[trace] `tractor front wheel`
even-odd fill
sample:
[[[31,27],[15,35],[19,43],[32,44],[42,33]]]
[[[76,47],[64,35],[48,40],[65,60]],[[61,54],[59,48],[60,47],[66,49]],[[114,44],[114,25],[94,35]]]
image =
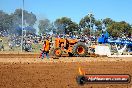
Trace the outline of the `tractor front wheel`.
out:
[[[60,57],[62,55],[62,51],[61,48],[55,48],[54,51],[53,51],[55,56]]]

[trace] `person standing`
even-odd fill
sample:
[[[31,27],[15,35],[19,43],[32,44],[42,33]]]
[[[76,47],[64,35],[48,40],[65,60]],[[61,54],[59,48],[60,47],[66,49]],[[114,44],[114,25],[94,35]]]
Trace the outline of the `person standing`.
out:
[[[49,54],[50,44],[48,36],[44,42],[43,48],[42,59],[44,58],[44,55],[46,55],[46,58],[49,59]]]

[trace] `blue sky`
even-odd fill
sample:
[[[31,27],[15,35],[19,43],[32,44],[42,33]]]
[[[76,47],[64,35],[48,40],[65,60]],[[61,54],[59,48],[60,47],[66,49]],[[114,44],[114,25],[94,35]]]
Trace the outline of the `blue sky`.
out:
[[[36,15],[38,19],[42,19],[47,18],[53,21],[56,19],[64,16],[69,17],[74,21],[78,23],[82,17],[83,17],[89,13],[90,12],[92,12],[94,14],[95,18],[99,19],[103,19],[107,17],[109,17],[116,21],[121,21],[123,20],[132,24],[132,14],[131,10],[132,6],[132,0],[25,0],[25,5],[24,7],[27,11],[32,12]],[[0,10],[2,10],[8,13],[15,12],[13,11],[17,8],[21,8],[22,6],[22,0],[0,0]]]

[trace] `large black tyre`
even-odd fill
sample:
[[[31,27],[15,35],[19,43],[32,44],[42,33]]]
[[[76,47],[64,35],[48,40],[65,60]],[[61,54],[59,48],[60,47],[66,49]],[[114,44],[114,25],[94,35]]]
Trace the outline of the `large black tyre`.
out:
[[[61,48],[55,48],[53,51],[54,56],[60,57],[62,54],[62,52]]]
[[[76,80],[79,85],[84,85],[86,82],[86,80],[84,76],[79,75],[79,76],[76,77]]]
[[[78,43],[74,45],[73,50],[72,52],[74,56],[85,57],[88,53],[88,47],[82,42],[78,42]]]

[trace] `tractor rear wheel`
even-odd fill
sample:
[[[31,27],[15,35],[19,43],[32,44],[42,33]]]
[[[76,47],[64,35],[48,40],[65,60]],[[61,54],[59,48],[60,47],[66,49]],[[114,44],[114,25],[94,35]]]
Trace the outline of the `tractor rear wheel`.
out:
[[[74,56],[78,56],[83,57],[87,55],[88,53],[88,47],[82,42],[78,42],[80,43],[75,44],[73,48],[73,52],[72,52]]]
[[[60,57],[62,55],[62,51],[61,48],[55,48],[53,52],[55,56]]]

